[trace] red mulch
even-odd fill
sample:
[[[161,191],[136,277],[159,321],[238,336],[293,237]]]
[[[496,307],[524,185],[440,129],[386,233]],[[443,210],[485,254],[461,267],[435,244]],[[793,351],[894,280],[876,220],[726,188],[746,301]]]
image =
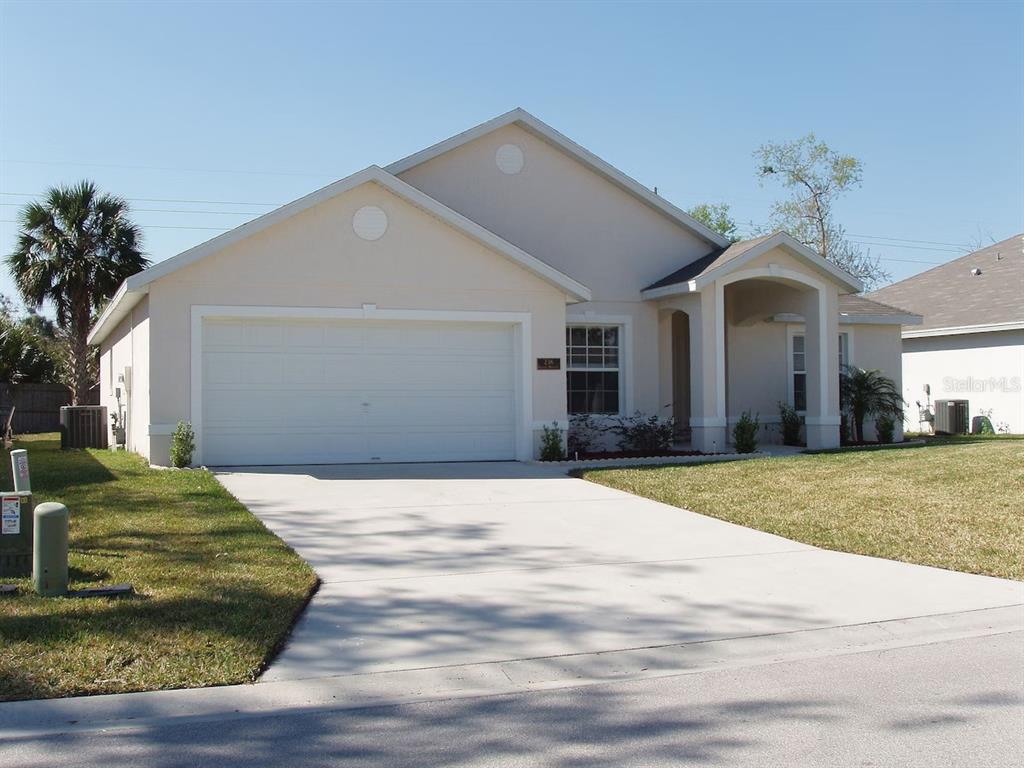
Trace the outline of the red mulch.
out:
[[[635,458],[652,458],[682,456],[692,456],[715,455],[692,450],[669,450],[665,451],[608,451],[581,453],[579,455],[579,460],[606,459]],[[575,456],[568,458],[571,460],[576,460]]]

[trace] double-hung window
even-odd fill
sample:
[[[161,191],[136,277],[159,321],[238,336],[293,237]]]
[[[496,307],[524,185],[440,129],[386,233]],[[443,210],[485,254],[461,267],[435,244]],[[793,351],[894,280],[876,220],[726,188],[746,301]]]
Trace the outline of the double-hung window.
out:
[[[790,363],[792,382],[792,405],[795,410],[802,412],[806,411],[807,403],[806,336],[802,333],[791,335]],[[838,362],[840,374],[843,370],[843,367],[849,363],[848,334],[840,333],[838,337]]]
[[[792,374],[793,408],[798,411],[806,411],[807,403],[807,378],[806,365],[805,336],[801,334],[792,336]]]
[[[621,326],[583,325],[571,325],[566,328],[566,353],[567,401],[569,414],[618,414],[621,410]]]

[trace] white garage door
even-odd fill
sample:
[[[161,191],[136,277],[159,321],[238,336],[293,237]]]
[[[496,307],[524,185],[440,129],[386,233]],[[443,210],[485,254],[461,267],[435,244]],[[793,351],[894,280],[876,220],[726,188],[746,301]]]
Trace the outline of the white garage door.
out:
[[[203,463],[215,465],[472,460],[515,459],[516,392],[513,328],[504,324],[395,321],[263,319],[207,319],[203,321],[201,446]]]

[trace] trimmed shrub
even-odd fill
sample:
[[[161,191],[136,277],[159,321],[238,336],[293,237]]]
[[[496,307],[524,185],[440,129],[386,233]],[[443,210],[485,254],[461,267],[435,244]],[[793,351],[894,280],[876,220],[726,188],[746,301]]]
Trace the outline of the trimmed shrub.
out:
[[[645,416],[639,411],[630,417],[617,417],[610,422],[606,429],[619,437],[619,448],[624,451],[635,452],[659,452],[671,450],[675,435],[675,423],[673,418],[662,418],[656,415]]]
[[[798,412],[791,406],[785,403],[779,402],[780,417],[783,443],[788,446],[798,446],[802,444],[801,439],[802,420]]]
[[[569,456],[593,452],[597,445],[601,429],[595,422],[591,414],[575,414],[570,416],[567,443]]]
[[[748,410],[743,412],[740,418],[734,426],[732,433],[735,449],[737,453],[750,453],[755,451],[757,447],[757,437],[760,426],[758,416],[751,416],[751,412]]]
[[[173,466],[179,468],[188,467],[192,462],[192,457],[195,449],[194,434],[190,423],[185,421],[179,421],[171,437],[170,458]]]
[[[895,420],[890,416],[879,416],[875,422],[876,433],[879,443],[894,443],[895,425]]]
[[[544,426],[542,432],[540,456],[542,461],[558,461],[564,459],[564,453],[562,441],[562,433],[557,422],[552,422],[551,426]]]

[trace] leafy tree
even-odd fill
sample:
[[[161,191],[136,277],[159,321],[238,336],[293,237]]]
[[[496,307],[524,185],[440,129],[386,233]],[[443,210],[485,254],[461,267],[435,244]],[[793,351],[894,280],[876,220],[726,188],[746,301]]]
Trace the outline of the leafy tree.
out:
[[[42,201],[28,203],[20,212],[17,246],[6,260],[20,294],[28,307],[38,309],[48,300],[54,305],[58,327],[67,346],[70,371],[68,377],[74,403],[83,403],[96,375],[95,356],[88,346],[87,337],[96,313],[113,294],[124,279],[149,265],[141,250],[141,230],[129,219],[127,202],[118,196],[100,193],[92,181],[84,181],[70,187],[56,187],[48,190]]]
[[[904,402],[895,382],[877,370],[867,370],[854,366],[845,366],[840,375],[840,398],[842,406],[851,413],[855,441],[863,442],[863,427],[866,417],[873,415],[883,418],[887,417],[902,420]]]
[[[52,340],[41,335],[24,319],[19,320],[15,315],[13,303],[5,296],[0,296],[0,381],[5,386],[10,387],[27,382],[51,382],[56,380],[60,361],[55,355]]]
[[[770,222],[771,229],[782,229],[841,268],[863,280],[868,288],[878,285],[890,277],[878,261],[846,238],[845,231],[835,218],[834,205],[841,195],[860,184],[862,179],[862,164],[857,158],[837,153],[811,133],[799,139],[786,143],[770,143],[762,145],[754,154],[759,164],[758,175],[762,181],[770,177],[778,179],[791,194],[788,198],[773,204]]]
[[[730,206],[725,203],[701,203],[689,209],[687,213],[692,217],[709,228],[719,233],[734,242],[740,239],[736,233],[737,224],[730,214]]]

